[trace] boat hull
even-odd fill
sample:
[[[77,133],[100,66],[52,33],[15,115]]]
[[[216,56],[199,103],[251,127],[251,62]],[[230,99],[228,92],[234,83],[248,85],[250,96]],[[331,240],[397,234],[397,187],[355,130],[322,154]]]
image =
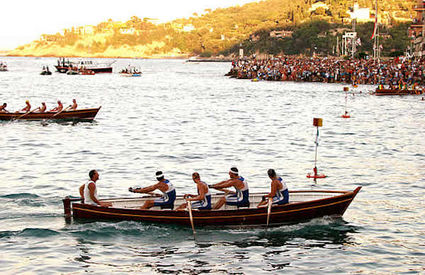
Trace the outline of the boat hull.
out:
[[[423,91],[421,90],[402,90],[384,89],[376,89],[375,95],[380,96],[385,96],[410,95],[418,95],[423,94]]]
[[[99,68],[91,67],[87,67],[84,69],[89,70],[93,71],[95,74],[102,73],[112,73],[112,67],[103,67]],[[69,69],[69,67],[65,66],[58,66],[56,65],[55,67],[58,72],[61,73],[67,73]]]
[[[279,206],[273,206],[270,215],[270,224],[276,224],[293,223],[325,216],[342,216],[350,204],[361,188],[359,187],[353,191],[344,192],[342,191],[320,191],[323,192],[334,192],[338,194],[327,198],[308,201],[291,203]],[[168,224],[176,224],[190,226],[189,212],[185,211],[165,210],[147,210],[103,207],[77,203],[72,203],[72,214],[74,218],[97,220],[127,220]],[[267,208],[262,208],[253,207],[251,208],[243,208],[232,210],[220,210],[192,211],[195,226],[238,226],[265,225],[267,221]],[[294,191],[289,193],[306,192],[312,192],[310,191]],[[65,214],[67,212],[65,206]]]
[[[77,110],[73,111],[64,111],[58,114],[57,112],[33,113],[27,113],[29,114],[21,113],[0,113],[0,120],[79,120],[90,121],[94,120],[94,119],[101,107],[97,108]]]

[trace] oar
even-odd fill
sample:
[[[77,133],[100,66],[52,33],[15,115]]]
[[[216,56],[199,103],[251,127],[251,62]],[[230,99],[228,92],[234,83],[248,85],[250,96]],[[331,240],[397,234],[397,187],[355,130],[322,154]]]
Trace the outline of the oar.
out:
[[[64,111],[66,110],[62,109],[61,111],[57,112],[50,117],[49,119],[45,120],[42,122],[43,126],[47,125],[47,122],[55,117]]]
[[[228,193],[232,194],[236,193],[233,191],[227,190],[229,189],[221,188],[216,188],[211,186],[213,185],[208,185],[209,188],[213,188],[217,190],[225,193],[226,194],[230,194]]]
[[[64,109],[62,109],[62,110],[54,114],[50,119],[51,119],[56,116],[63,112],[64,111],[66,110]]]
[[[187,200],[186,199],[187,204],[187,208],[189,213],[190,220],[193,232],[194,238],[196,233],[194,226],[194,222],[193,220],[192,211],[191,202]]]
[[[11,123],[16,120],[20,119],[30,113],[34,112],[34,111],[38,109],[34,109],[34,110],[29,111],[17,117],[12,119],[9,123]]]
[[[268,204],[267,217],[267,226],[268,228],[270,217],[272,205],[272,198],[269,198]]]
[[[28,114],[33,112],[39,108],[35,108],[37,109],[34,109],[25,113],[26,114],[21,115],[15,119],[20,119]]]

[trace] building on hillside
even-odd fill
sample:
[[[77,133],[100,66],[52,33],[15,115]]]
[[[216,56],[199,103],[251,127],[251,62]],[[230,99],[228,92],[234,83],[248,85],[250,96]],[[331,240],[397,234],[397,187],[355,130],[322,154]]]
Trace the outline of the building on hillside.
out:
[[[352,11],[347,11],[347,12],[350,16],[351,19],[356,19],[357,22],[365,23],[366,22],[373,22],[374,20],[370,15],[370,9],[368,8],[360,8],[358,4],[359,3],[355,3],[353,7]]]
[[[409,36],[412,40],[412,52],[413,56],[417,57],[421,57],[425,56],[425,28],[425,4],[423,0],[417,0],[417,3],[413,10],[417,12],[417,17],[413,20],[413,24],[409,27]]]
[[[183,27],[183,32],[190,32],[196,29],[195,28],[192,24],[188,24],[184,26]]]
[[[322,9],[327,10],[329,9],[328,5],[322,2],[317,2],[313,4],[312,4],[309,10],[309,12],[313,12],[317,9],[320,8],[324,8]]]
[[[188,24],[184,25],[180,23],[171,23],[171,27],[175,30],[179,32],[190,32],[196,29],[192,24]]]
[[[127,34],[131,35],[135,34],[136,30],[133,28],[122,28],[119,30],[121,34]]]
[[[274,30],[276,31],[272,31],[269,33],[270,37],[280,38],[291,37],[292,37],[293,31],[281,30],[283,31],[278,31]]]
[[[94,34],[94,28],[95,30],[94,26],[89,25],[85,25],[87,26],[80,27],[79,31],[81,35],[90,35]]]

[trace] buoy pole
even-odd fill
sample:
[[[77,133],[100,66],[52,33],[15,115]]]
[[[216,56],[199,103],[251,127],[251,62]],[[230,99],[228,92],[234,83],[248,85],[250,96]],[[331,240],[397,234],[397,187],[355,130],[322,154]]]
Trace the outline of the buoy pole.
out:
[[[347,110],[348,94],[349,89],[348,87],[344,87],[345,97],[345,111],[343,115],[340,117],[345,118],[350,118],[350,116]]]
[[[314,118],[313,121],[313,126],[315,126],[317,130],[316,131],[315,150],[315,158],[314,162],[313,175],[310,173],[307,174],[307,178],[313,178],[314,182],[317,183],[317,179],[320,178],[324,178],[327,176],[323,174],[318,174],[317,163],[318,154],[319,138],[319,127],[322,127],[323,123],[323,120],[320,118]]]

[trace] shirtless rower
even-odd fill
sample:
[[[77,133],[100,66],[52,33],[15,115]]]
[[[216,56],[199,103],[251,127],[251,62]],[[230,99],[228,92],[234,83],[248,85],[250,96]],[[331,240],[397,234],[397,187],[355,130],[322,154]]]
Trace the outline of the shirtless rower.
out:
[[[159,206],[162,208],[169,208],[173,209],[174,205],[174,202],[176,198],[176,192],[174,187],[169,180],[164,177],[162,171],[157,171],[156,174],[157,183],[153,185],[147,187],[134,189],[130,187],[129,190],[130,192],[139,193],[150,193],[156,190],[160,190],[163,194],[161,197],[154,200],[147,200],[144,204],[140,209],[148,209],[154,206]]]
[[[187,203],[191,203],[192,209],[205,210],[210,210],[211,208],[211,195],[208,186],[205,182],[201,181],[199,173],[195,172],[191,175],[193,180],[196,184],[197,186],[197,195],[190,194],[186,194],[182,197],[188,201],[179,206],[176,210],[182,210],[186,208],[187,207]]]
[[[68,106],[65,110],[73,111],[77,109],[78,105],[76,101],[76,99],[74,99],[72,100],[73,104]]]
[[[27,101],[26,99],[26,105],[23,109],[19,110],[22,112],[26,112],[25,113],[30,111],[31,110],[31,106],[28,99]]]
[[[239,175],[238,169],[236,167],[232,167],[229,172],[230,179],[220,182],[209,187],[211,187],[219,190],[225,188],[229,187],[233,187],[236,189],[236,193],[223,196],[214,206],[213,209],[220,209],[224,204],[238,206],[238,207],[249,206],[249,192],[248,185],[246,181],[243,177]]]
[[[0,112],[3,113],[8,113],[10,112],[5,109],[7,107],[7,103],[2,103],[4,104],[0,106]]]
[[[60,100],[57,101],[58,106],[48,111],[51,112],[61,112],[63,110],[63,106]]]
[[[40,113],[44,113],[45,112],[47,107],[46,106],[45,102],[40,103],[43,105],[39,107],[34,110],[34,112]]]
[[[282,178],[277,175],[274,169],[269,169],[267,172],[269,177],[272,181],[271,182],[271,189],[270,193],[264,196],[262,201],[259,203],[258,207],[265,207],[268,203],[268,198],[272,198],[272,205],[280,205],[285,204],[289,202],[289,193],[288,189],[286,185],[283,181]]]
[[[84,204],[88,204],[105,207],[109,207],[113,205],[109,202],[100,202],[97,196],[97,188],[96,183],[99,178],[99,173],[95,170],[91,170],[89,173],[89,181],[85,184],[81,185],[79,189],[79,192]]]

